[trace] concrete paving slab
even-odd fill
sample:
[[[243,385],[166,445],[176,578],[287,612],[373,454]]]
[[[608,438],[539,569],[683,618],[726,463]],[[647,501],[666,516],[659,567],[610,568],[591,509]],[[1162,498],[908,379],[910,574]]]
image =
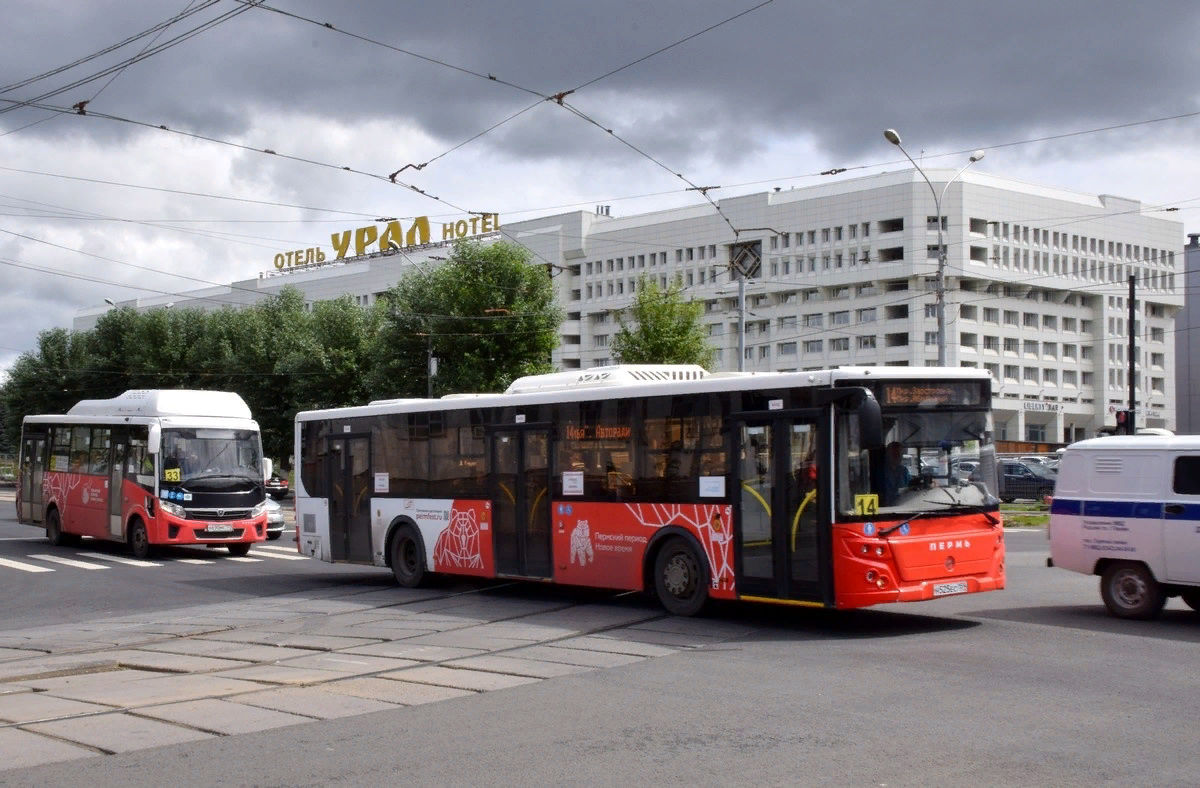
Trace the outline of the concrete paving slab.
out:
[[[681,634],[638,629],[624,629],[605,631],[603,637],[681,648],[698,648],[723,642],[726,638],[705,636],[697,634]]]
[[[268,662],[313,654],[311,650],[204,640],[182,639],[146,646],[142,649],[189,655],[209,656],[252,663]]]
[[[14,728],[1,728],[0,733],[0,769],[17,769],[82,758],[96,756],[95,751],[84,748],[35,733]]]
[[[229,702],[249,705],[319,719],[330,719],[357,715],[391,709],[398,709],[402,706],[377,700],[330,692],[314,687],[288,687],[232,697]]]
[[[518,622],[497,622],[471,628],[471,632],[490,636],[537,642],[557,639],[581,634],[581,629],[559,626],[551,626]]]
[[[405,705],[417,705],[473,695],[477,693],[470,690],[372,677],[365,677],[333,682],[321,686],[322,691]]]
[[[524,618],[521,623],[568,627],[583,631],[593,631],[601,629],[629,625],[664,616],[661,610],[602,604],[593,604],[568,609],[538,614]]]
[[[262,689],[262,685],[248,681],[210,675],[174,675],[139,681],[128,681],[114,684],[55,690],[52,694],[70,699],[129,708],[214,697]]]
[[[220,640],[225,641],[299,648],[317,651],[330,651],[379,642],[377,638],[344,637],[290,633],[267,632],[259,630],[242,630],[203,636],[203,639]]]
[[[38,677],[48,677],[57,673],[67,671],[103,670],[116,668],[116,663],[103,654],[68,654],[66,655],[50,655],[29,660],[17,661],[0,664],[0,681],[13,681]]]
[[[414,644],[407,641],[383,643],[343,650],[335,653],[344,654],[357,654],[432,662],[458,658],[484,653],[481,649]]]
[[[218,677],[280,685],[306,685],[323,683],[341,677],[352,675],[352,673],[270,664],[264,664],[211,674]]]
[[[760,630],[762,628],[744,624],[699,618],[675,617],[668,617],[630,625],[628,629],[641,630],[726,639],[744,637]]]
[[[369,637],[381,641],[403,640],[409,638],[435,634],[441,630],[424,627],[417,628],[403,627],[398,627],[376,624],[365,624],[347,628],[344,632],[348,635],[355,637]]]
[[[210,739],[213,735],[175,725],[122,713],[115,713],[28,725],[26,729],[51,735],[113,753],[126,752],[154,747]]]
[[[5,661],[26,658],[30,658],[43,655],[47,652],[40,650],[26,649],[7,647],[0,647],[0,661]]]
[[[645,658],[639,656],[615,653],[584,650],[545,645],[538,645],[507,652],[505,656],[557,662],[573,665],[600,668],[614,667],[641,661]]]
[[[14,683],[58,695],[64,692],[71,692],[96,687],[107,688],[135,682],[149,678],[162,676],[162,674],[130,669],[118,669],[73,675],[23,680]]]
[[[559,647],[625,654],[646,657],[656,657],[667,656],[678,652],[678,649],[652,644],[607,637],[603,635],[595,635],[568,639],[552,644]]]
[[[469,648],[490,651],[530,645],[530,641],[510,638],[493,637],[476,633],[473,629],[443,632],[408,639],[404,642],[424,645]]]
[[[591,671],[596,668],[557,662],[552,662],[499,655],[484,655],[444,663],[449,667],[456,667],[544,679]]]
[[[25,694],[33,692],[32,688],[14,685],[0,685],[0,698],[6,695]]]
[[[323,599],[293,600],[275,606],[271,609],[307,614],[328,614],[332,615],[369,610],[373,608],[373,604],[360,602],[355,598],[341,598],[337,599]]]
[[[409,682],[422,683],[481,692],[507,688],[537,682],[536,678],[445,667],[436,665],[426,665],[380,675],[383,678],[390,678]]]
[[[299,658],[286,660],[278,664],[283,666],[330,671],[356,675],[393,670],[421,664],[419,660],[390,658],[378,656],[349,654],[342,652],[312,654]]]
[[[72,715],[111,710],[111,707],[60,698],[41,692],[0,695],[0,720],[10,723],[27,723]]]
[[[178,654],[145,650],[121,650],[105,653],[114,660],[121,666],[135,669],[161,671],[180,673],[192,673],[207,672],[249,666],[249,662],[230,659]]]
[[[233,735],[257,732],[262,730],[312,722],[311,718],[244,704],[215,699],[205,699],[139,709],[135,714],[193,727],[206,731],[229,735]]]

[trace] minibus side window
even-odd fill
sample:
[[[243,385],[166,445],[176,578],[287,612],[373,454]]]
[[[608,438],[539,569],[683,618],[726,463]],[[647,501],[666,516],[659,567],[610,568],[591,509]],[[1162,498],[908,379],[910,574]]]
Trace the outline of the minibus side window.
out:
[[[1173,478],[1173,491],[1178,494],[1193,495],[1200,495],[1200,456],[1180,456],[1175,459]]]

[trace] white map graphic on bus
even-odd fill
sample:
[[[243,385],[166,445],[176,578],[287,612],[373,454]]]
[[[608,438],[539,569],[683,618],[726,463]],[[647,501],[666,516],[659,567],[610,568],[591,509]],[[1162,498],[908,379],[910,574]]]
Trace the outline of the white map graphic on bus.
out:
[[[699,535],[711,568],[711,582],[714,588],[719,588],[725,582],[732,586],[733,580],[731,549],[731,507],[724,505],[659,504],[626,504],[627,508],[641,525],[655,529],[674,524],[692,526]]]
[[[474,509],[460,510],[451,508],[449,524],[438,536],[434,550],[434,566],[439,569],[449,567],[472,569],[483,569],[483,560],[481,551],[480,530]]]
[[[585,566],[590,562],[594,562],[594,554],[590,536],[590,528],[587,520],[580,520],[572,532],[570,538],[570,556],[569,563],[574,564],[577,558],[580,566]]]
[[[43,500],[48,502],[53,499],[57,504],[61,518],[60,522],[65,523],[69,504],[69,495],[82,482],[76,474],[60,473],[46,473],[43,478]]]

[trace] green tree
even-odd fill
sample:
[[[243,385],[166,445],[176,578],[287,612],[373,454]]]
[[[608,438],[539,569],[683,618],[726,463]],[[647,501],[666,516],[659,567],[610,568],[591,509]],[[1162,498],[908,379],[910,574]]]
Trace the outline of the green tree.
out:
[[[643,275],[639,280],[635,299],[629,310],[633,323],[627,323],[623,315],[618,315],[619,329],[611,345],[613,356],[619,363],[642,364],[696,364],[710,370],[715,362],[715,350],[708,343],[705,324],[701,320],[704,304],[693,300],[684,300],[682,282],[677,279],[663,291],[654,279]]]
[[[427,362],[430,353],[440,361],[432,387],[435,396],[447,393],[501,391],[518,376],[551,372],[550,355],[558,344],[558,328],[565,315],[554,299],[554,288],[546,267],[532,264],[529,251],[507,241],[484,245],[477,242],[459,242],[448,260],[435,268],[413,268],[387,293],[374,348],[375,367],[370,379],[373,396],[426,396],[428,383]]]
[[[37,349],[21,354],[8,371],[0,396],[4,403],[4,427],[7,439],[15,444],[19,438],[22,420],[25,415],[64,413],[80,399],[96,395],[96,380],[90,332],[80,332],[57,328],[43,331],[38,336]]]

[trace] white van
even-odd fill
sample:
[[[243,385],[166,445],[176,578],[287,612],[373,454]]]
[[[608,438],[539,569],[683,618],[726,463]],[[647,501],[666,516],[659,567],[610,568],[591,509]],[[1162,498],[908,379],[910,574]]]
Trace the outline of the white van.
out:
[[[1047,565],[1099,576],[1101,596],[1110,613],[1123,618],[1146,619],[1156,617],[1168,597],[1179,596],[1194,610],[1200,610],[1200,436],[1135,435],[1095,438],[1070,445],[1063,455],[1051,507],[1049,534],[1051,556]]]

